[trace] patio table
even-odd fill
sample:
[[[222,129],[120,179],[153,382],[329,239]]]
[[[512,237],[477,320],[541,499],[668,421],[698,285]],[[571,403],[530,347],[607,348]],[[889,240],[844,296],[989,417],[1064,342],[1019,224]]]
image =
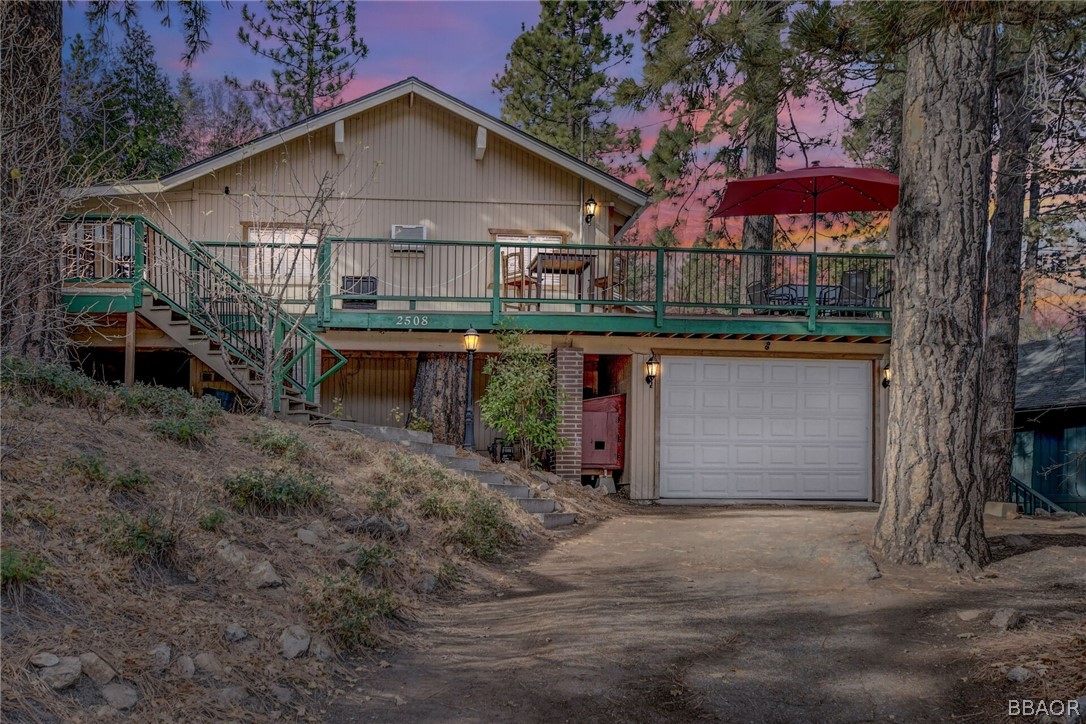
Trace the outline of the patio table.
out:
[[[538,298],[542,298],[544,274],[568,274],[576,277],[577,283],[577,298],[581,300],[584,296],[584,275],[594,267],[595,261],[595,255],[590,253],[568,252],[538,252],[529,265],[529,271],[537,276],[536,294]]]
[[[772,302],[787,305],[806,306],[808,297],[808,286],[804,284],[786,284],[772,288],[766,294]],[[820,306],[830,306],[837,305],[842,296],[843,288],[839,285],[816,285],[816,303]]]

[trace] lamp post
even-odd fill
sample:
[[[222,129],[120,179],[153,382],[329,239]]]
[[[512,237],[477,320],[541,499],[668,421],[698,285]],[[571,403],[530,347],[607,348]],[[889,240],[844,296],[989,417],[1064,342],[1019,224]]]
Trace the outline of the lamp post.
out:
[[[464,448],[468,450],[474,450],[473,397],[473,374],[474,356],[479,347],[480,339],[479,333],[475,329],[471,328],[464,333],[464,346],[468,354],[465,421]]]

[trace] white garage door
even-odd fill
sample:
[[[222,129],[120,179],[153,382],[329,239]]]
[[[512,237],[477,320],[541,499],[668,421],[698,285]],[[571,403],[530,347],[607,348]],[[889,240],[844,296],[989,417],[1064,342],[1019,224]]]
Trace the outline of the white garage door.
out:
[[[660,430],[660,494],[662,498],[853,499],[867,500],[871,496],[872,374],[871,362],[703,357],[699,358],[667,357],[662,360]]]

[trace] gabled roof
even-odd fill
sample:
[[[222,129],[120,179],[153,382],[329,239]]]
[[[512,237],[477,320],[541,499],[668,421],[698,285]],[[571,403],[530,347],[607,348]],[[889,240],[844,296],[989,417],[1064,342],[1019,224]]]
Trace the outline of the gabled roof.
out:
[[[409,78],[267,134],[234,148],[167,174],[160,179],[96,186],[85,191],[91,195],[146,193],[159,193],[181,186],[209,173],[270,149],[367,110],[412,93],[476,124],[499,136],[540,156],[576,175],[583,177],[612,192],[619,198],[640,207],[648,202],[649,197],[638,189],[498,119],[457,99],[414,77]]]
[[[1019,411],[1069,408],[1086,406],[1086,338],[1082,337],[1057,337],[1049,339],[1021,344],[1018,349],[1018,366],[1015,409]]]

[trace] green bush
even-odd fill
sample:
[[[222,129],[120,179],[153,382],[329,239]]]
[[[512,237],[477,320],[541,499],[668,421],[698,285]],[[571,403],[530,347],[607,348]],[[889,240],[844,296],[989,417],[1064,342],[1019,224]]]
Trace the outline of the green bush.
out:
[[[112,390],[107,386],[97,382],[77,370],[62,364],[43,364],[16,357],[5,357],[0,367],[0,382],[5,386],[14,386],[32,390],[40,394],[48,395],[77,406],[88,406],[98,404],[111,396]]]
[[[218,508],[210,511],[200,518],[199,525],[203,530],[210,531],[218,530],[226,520],[227,516],[226,512]]]
[[[140,490],[152,484],[153,480],[148,474],[137,468],[134,468],[113,476],[110,485],[113,490],[136,491]]]
[[[261,424],[253,434],[244,438],[256,448],[268,454],[294,461],[299,461],[305,458],[309,448],[296,432],[284,430],[271,425]]]
[[[515,541],[515,530],[501,504],[479,492],[471,492],[463,511],[463,519],[460,525],[451,536],[454,541],[461,544],[470,555],[481,560],[490,560],[496,557],[503,548]]]
[[[305,589],[304,596],[312,617],[328,634],[329,638],[339,647],[348,650],[379,645],[381,641],[378,631],[380,626],[386,622],[399,619],[399,605],[392,592],[384,588],[369,588],[356,574],[348,574],[338,577],[325,577]]]
[[[271,471],[252,469],[224,481],[224,485],[234,508],[238,510],[253,510],[264,513],[289,512],[294,510],[320,508],[331,499],[331,488],[327,481],[309,472]]]
[[[399,498],[385,490],[378,490],[370,497],[369,508],[371,511],[379,513],[392,511],[399,506],[401,502]]]
[[[156,511],[140,519],[134,519],[124,515],[106,518],[102,523],[107,545],[117,555],[129,557],[140,563],[163,563],[169,560],[175,551],[177,543],[177,535],[162,519]]]
[[[406,428],[409,430],[424,432],[431,432],[432,428],[432,424],[429,419],[422,416],[416,409],[412,408]]]
[[[418,513],[425,518],[445,520],[451,520],[458,516],[462,510],[458,503],[437,491],[430,491],[421,498],[418,505]]]
[[[43,561],[34,555],[9,548],[4,548],[0,553],[0,581],[5,588],[17,585],[22,585],[32,582],[41,575],[45,568]]]
[[[359,550],[356,560],[355,567],[359,573],[380,575],[383,570],[390,570],[395,566],[394,553],[385,544],[376,544],[368,547],[364,546]]]
[[[100,453],[84,453],[79,456],[65,461],[65,469],[72,473],[81,477],[86,483],[105,483],[110,481],[110,474]]]
[[[152,423],[150,430],[163,438],[170,440],[184,446],[193,447],[199,447],[205,442],[212,431],[212,424],[209,419],[196,416],[186,416],[182,417],[165,417]]]
[[[154,385],[137,384],[130,388],[117,388],[119,394],[129,412],[167,417],[192,417],[205,419],[211,421],[223,415],[221,405],[216,398],[210,397],[195,398],[185,390]]]

